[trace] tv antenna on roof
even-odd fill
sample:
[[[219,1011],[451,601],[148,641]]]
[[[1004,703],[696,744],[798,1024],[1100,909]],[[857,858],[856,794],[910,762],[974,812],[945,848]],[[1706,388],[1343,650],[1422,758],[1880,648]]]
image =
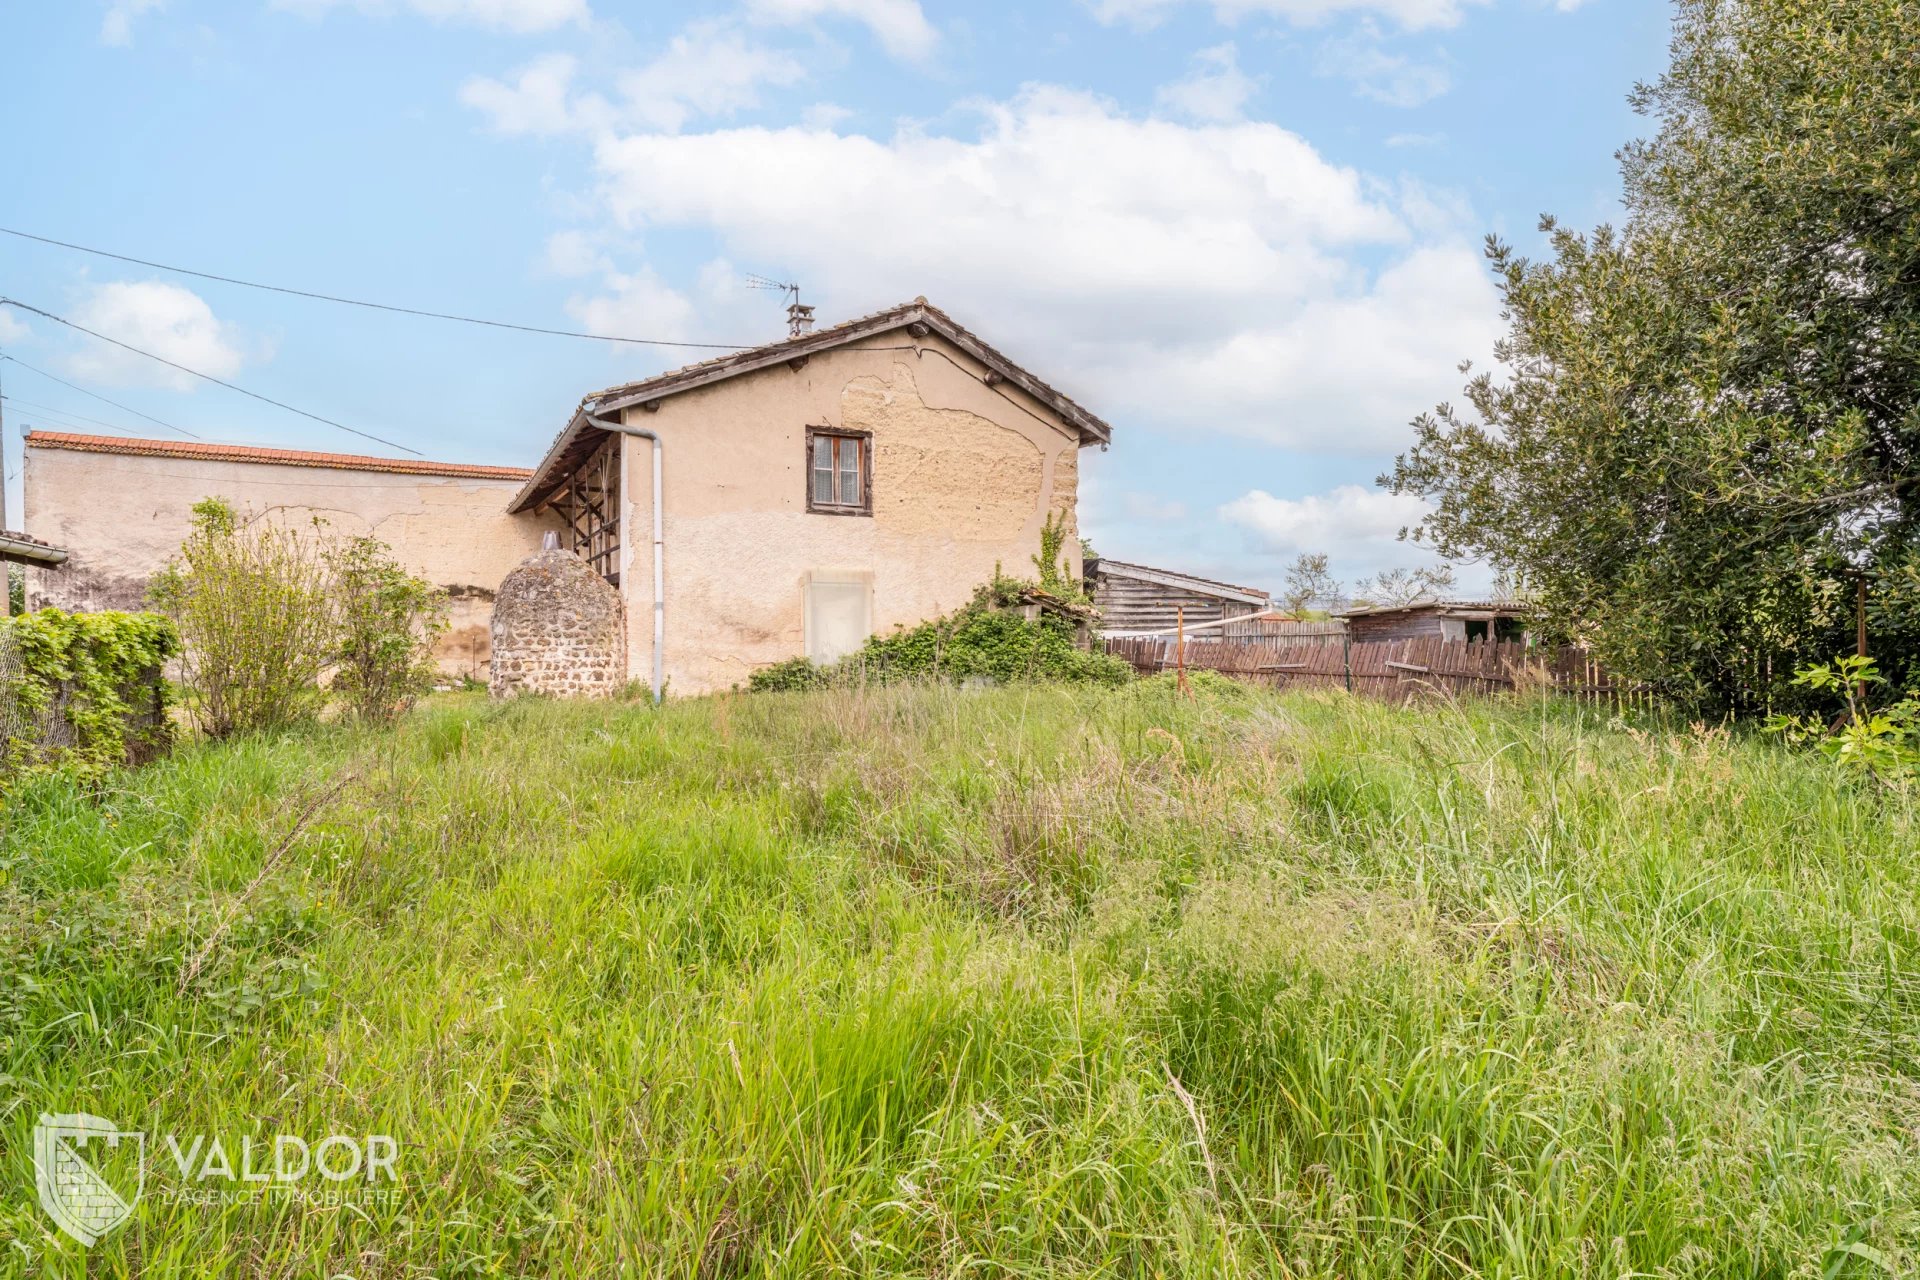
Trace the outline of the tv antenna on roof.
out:
[[[766,276],[749,273],[744,277],[749,288],[776,291],[791,299],[787,308],[790,337],[799,337],[810,331],[813,324],[813,306],[800,303],[800,285],[796,282],[782,282]]]

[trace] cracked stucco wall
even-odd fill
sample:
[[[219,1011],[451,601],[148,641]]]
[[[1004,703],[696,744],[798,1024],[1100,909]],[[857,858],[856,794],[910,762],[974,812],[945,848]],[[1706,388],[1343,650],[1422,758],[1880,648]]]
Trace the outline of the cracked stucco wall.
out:
[[[743,684],[754,669],[806,652],[805,589],[812,575],[870,583],[873,630],[913,624],[960,606],[1001,565],[1010,575],[1031,576],[1041,527],[1049,512],[1064,512],[1073,531],[1066,550],[1076,572],[1078,443],[1047,409],[1007,384],[989,389],[979,378],[986,370],[936,336],[916,342],[900,331],[814,356],[797,371],[783,364],[664,399],[657,411],[625,410],[627,423],[658,432],[664,441],[666,626],[665,671],[672,694],[701,693]],[[652,658],[649,442],[626,436],[623,446],[624,539],[621,578],[627,600],[629,672],[645,680]],[[825,515],[806,511],[805,429],[811,425],[873,432],[872,517]]]
[[[540,545],[542,531],[559,526],[549,517],[509,517],[504,510],[521,481],[455,478],[259,463],[95,453],[32,445],[25,450],[24,503],[27,529],[71,553],[66,567],[29,574],[29,608],[50,605],[70,610],[136,609],[143,607],[148,581],[176,552],[189,531],[192,505],[206,496],[223,496],[244,513],[299,520],[318,515],[338,534],[379,536],[410,569],[448,591],[450,628],[435,651],[445,673],[487,678],[490,652],[489,627],[495,590],[509,571]]]

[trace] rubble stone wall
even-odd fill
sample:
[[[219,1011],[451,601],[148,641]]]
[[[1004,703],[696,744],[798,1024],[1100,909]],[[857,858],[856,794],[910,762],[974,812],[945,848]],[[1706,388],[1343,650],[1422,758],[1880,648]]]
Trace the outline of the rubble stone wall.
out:
[[[626,680],[624,608],[619,592],[574,552],[555,549],[536,552],[508,574],[496,593],[491,626],[490,694],[499,699],[530,693],[562,697],[610,697],[619,690]]]

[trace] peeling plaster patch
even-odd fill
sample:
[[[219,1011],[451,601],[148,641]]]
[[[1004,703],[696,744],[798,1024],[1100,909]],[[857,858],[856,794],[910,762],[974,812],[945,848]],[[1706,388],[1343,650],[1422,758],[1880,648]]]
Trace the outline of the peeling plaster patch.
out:
[[[842,395],[842,423],[848,429],[874,432],[874,509],[894,531],[906,534],[941,534],[969,540],[999,539],[1010,527],[1019,528],[1039,505],[1044,475],[1044,457],[1038,445],[1008,427],[963,410],[932,408],[921,398],[912,367],[895,362],[890,380],[869,376],[847,382]]]

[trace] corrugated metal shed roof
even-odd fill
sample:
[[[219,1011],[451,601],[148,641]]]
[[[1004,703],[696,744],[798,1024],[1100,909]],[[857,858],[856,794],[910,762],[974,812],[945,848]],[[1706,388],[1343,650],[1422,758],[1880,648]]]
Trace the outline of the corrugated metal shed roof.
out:
[[[1187,573],[1101,557],[1096,562],[1098,572],[1114,572],[1120,575],[1182,587],[1200,594],[1216,595],[1246,603],[1259,603],[1271,600],[1271,593],[1261,589],[1222,582]]]
[[[1444,599],[1424,599],[1398,604],[1363,606],[1342,611],[1335,616],[1346,618],[1372,616],[1391,613],[1435,611],[1445,614],[1460,612],[1494,613],[1520,615],[1531,612],[1531,606],[1525,600],[1513,599],[1495,600],[1491,599],[1448,598]]]

